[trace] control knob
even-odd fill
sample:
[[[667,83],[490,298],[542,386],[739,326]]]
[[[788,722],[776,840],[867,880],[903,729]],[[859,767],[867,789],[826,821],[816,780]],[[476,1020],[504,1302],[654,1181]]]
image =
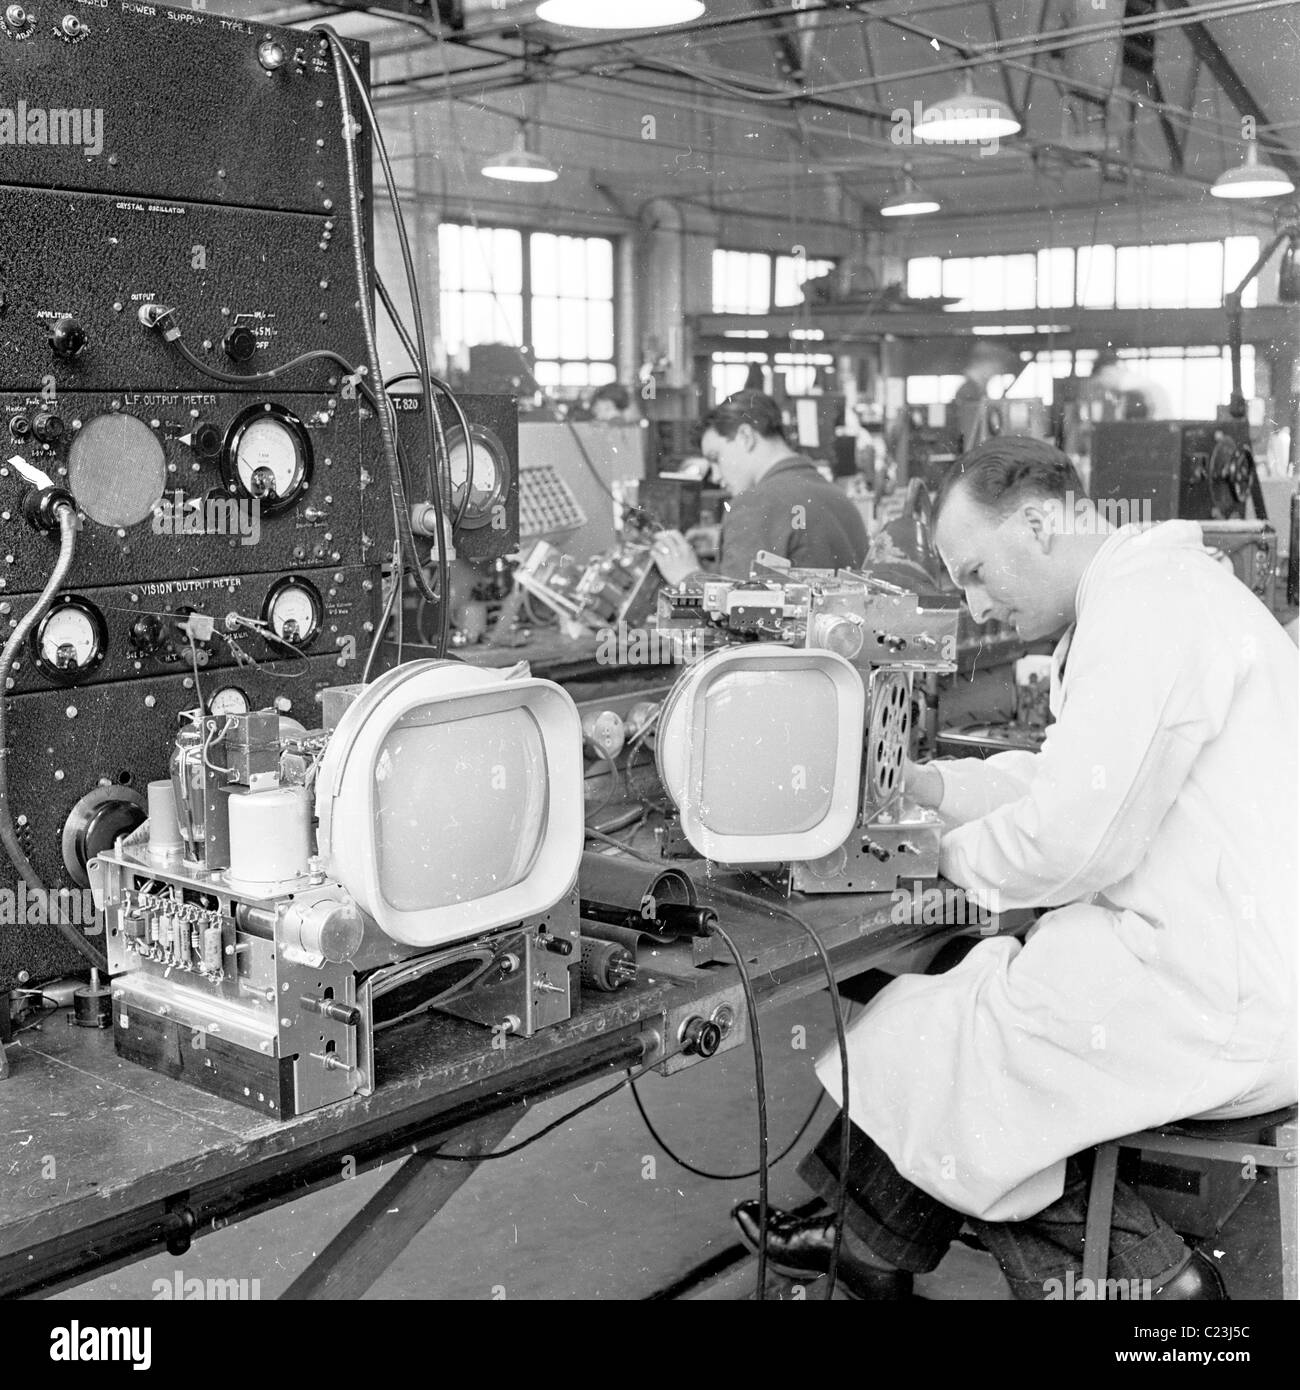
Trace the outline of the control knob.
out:
[[[80,322],[70,317],[64,317],[55,322],[49,333],[49,341],[55,356],[67,360],[75,359],[86,346],[87,339],[85,331]]]

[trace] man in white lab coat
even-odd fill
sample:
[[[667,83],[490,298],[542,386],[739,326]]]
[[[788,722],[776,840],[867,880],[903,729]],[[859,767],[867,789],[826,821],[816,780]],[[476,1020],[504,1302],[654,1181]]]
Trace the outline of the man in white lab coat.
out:
[[[1204,549],[1196,522],[1112,529],[1090,504],[1066,456],[1041,441],[1002,437],[959,459],[939,496],[935,543],[977,622],[999,617],[1029,640],[1057,636],[1050,698],[1056,719],[1042,750],[910,767],[907,792],[946,818],[940,870],[959,885],[984,892],[1002,909],[1049,908],[1025,940],[984,939],[947,974],[898,978],[875,997],[849,1033],[852,1152],[846,1283],[865,1297],[899,1297],[913,1274],[931,1270],[965,1221],[999,1259],[1017,1297],[1046,1298],[1080,1267],[1087,1150],[1101,1141],[1172,1120],[1262,1113],[1296,1101],[1294,987],[1296,921],[1297,651],[1265,607]],[[1112,1228],[1110,1277],[1143,1281],[1156,1299],[1224,1297],[1216,1269],[1122,1187]],[[801,1220],[778,1214],[768,1247],[779,1268],[824,1269],[831,1231],[825,1214]],[[837,1123],[800,1170],[828,1200],[836,1191]],[[839,1058],[834,1050],[817,1064],[821,1082],[840,1100]],[[743,1234],[754,1240],[756,1203],[736,1210]]]

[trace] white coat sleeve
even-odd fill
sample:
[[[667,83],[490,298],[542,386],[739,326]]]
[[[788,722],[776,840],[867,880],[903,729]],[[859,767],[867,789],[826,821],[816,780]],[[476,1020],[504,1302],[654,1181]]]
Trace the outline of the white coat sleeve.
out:
[[[943,791],[939,812],[944,819],[954,824],[962,824],[986,815],[1001,806],[1025,795],[1031,783],[1038,754],[1023,750],[1010,750],[987,759],[967,758],[932,763],[941,776]]]
[[[1201,748],[1221,731],[1233,698],[1238,672],[1225,643],[1210,636],[1206,616],[1165,588],[1126,594],[1091,615],[1086,648],[1076,638],[1069,684],[1052,734],[1036,758],[1032,780],[1024,796],[950,832],[942,841],[940,871],[961,886],[994,894],[1002,910],[1069,903],[1109,888],[1139,865],[1163,818],[1178,795]]]

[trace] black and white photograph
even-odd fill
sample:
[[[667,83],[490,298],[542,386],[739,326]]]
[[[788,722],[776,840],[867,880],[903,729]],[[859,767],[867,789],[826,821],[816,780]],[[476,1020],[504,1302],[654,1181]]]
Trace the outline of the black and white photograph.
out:
[[[924,1373],[1045,1333],[1041,1313],[970,1305],[1086,1302],[1065,1359],[1087,1373],[1139,1364],[1285,1366],[1280,1304],[1297,1301],[1297,945],[1300,895],[1300,0],[0,0],[0,1289],[12,1375],[202,1374],[197,1338],[241,1335],[246,1369],[388,1376],[385,1346],[421,1364],[409,1303],[891,1302],[865,1325]],[[335,1335],[314,1314],[256,1304],[360,1304]]]

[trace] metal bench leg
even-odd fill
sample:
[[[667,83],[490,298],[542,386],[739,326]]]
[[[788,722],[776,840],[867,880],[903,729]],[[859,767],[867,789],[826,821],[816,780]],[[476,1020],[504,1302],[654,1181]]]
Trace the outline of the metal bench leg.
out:
[[[354,1300],[360,1298],[381,1277],[395,1259],[477,1170],[478,1164],[440,1160],[436,1153],[413,1153],[280,1296],[284,1299]],[[522,1106],[513,1107],[467,1124],[439,1142],[459,1153],[486,1154],[494,1150],[526,1112]]]
[[[1291,1154],[1290,1166],[1278,1166],[1275,1171],[1279,1202],[1279,1222],[1283,1284],[1282,1298],[1289,1301],[1297,1300],[1297,1170],[1295,1164],[1297,1141],[1297,1126],[1294,1121],[1276,1127],[1274,1143]]]
[[[1109,1262],[1110,1231],[1119,1153],[1118,1145],[1104,1144],[1096,1148],[1086,1216],[1082,1278],[1091,1280],[1098,1297],[1103,1297]]]

